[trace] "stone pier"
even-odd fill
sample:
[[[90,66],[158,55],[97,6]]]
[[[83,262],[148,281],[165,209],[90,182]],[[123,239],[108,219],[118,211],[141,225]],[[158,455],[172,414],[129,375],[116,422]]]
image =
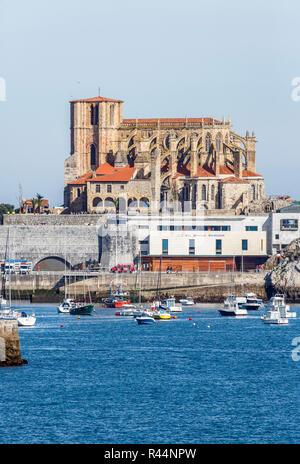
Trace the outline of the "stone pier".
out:
[[[27,364],[27,361],[21,358],[21,354],[19,338],[18,324],[16,320],[5,319],[1,319],[0,322],[0,367],[8,367],[19,366],[23,364]]]

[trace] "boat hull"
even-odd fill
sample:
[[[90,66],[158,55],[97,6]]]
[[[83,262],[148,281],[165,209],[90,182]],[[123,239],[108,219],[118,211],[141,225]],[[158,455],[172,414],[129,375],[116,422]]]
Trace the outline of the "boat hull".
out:
[[[94,305],[92,304],[87,304],[85,305],[84,305],[73,308],[70,309],[70,314],[73,315],[92,315],[93,309],[94,309]]]
[[[218,309],[219,313],[223,316],[238,317],[246,317],[247,315],[247,313],[240,312],[240,313],[233,310]]]

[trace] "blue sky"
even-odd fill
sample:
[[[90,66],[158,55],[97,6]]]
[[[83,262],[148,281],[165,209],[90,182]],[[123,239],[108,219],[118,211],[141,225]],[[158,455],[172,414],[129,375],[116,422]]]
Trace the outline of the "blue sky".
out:
[[[6,101],[0,101],[0,202],[17,203],[19,183],[21,183],[24,197],[30,198],[37,193],[49,198],[52,206],[61,204],[63,200],[63,180],[64,160],[69,154],[69,99],[97,96],[99,85],[103,96],[125,100],[123,117],[214,117],[219,119],[230,114],[234,130],[242,134],[254,130],[257,137],[257,171],[265,176],[267,194],[288,194],[299,200],[300,147],[299,142],[300,116],[300,103],[291,99],[291,80],[300,75],[300,3],[296,1],[243,2],[235,0],[194,0],[177,1],[161,0],[144,1],[48,0],[0,0],[0,76],[6,81]]]

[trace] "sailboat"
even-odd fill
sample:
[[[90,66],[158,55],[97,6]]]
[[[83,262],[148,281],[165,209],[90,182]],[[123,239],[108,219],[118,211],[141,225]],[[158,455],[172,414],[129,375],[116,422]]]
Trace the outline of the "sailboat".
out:
[[[135,317],[136,321],[139,325],[145,325],[154,324],[156,323],[151,311],[143,310],[142,312],[141,297],[141,253],[140,255],[140,266],[139,273],[140,277],[139,288],[139,302],[140,314]]]
[[[36,320],[35,314],[28,315],[25,311],[18,312],[12,309],[12,303],[11,305],[12,300],[11,291],[11,266],[9,266],[9,306],[0,307],[0,319],[10,319],[17,320],[19,326],[32,326],[35,324]],[[8,246],[8,262],[10,262],[10,229],[8,229],[8,236],[7,240]]]
[[[89,301],[88,303],[86,299],[85,280],[86,278],[84,274],[83,278],[84,290],[84,297],[83,301],[76,300],[73,300],[73,304],[71,308],[70,309],[70,315],[92,315],[94,309],[94,305],[91,300],[91,295],[89,289]]]
[[[228,295],[223,304],[223,308],[218,310],[222,316],[241,317],[246,317],[248,314],[247,310],[241,306],[241,297],[237,297],[231,294],[232,295]],[[233,271],[235,262],[233,259],[232,276],[232,282],[233,280]]]

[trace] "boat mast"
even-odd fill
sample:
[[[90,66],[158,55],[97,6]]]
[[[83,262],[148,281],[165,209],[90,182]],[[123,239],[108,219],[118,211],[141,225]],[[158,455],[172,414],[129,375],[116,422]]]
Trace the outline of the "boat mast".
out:
[[[9,313],[11,313],[11,271],[10,254],[10,225],[8,228],[8,254],[9,272]]]

